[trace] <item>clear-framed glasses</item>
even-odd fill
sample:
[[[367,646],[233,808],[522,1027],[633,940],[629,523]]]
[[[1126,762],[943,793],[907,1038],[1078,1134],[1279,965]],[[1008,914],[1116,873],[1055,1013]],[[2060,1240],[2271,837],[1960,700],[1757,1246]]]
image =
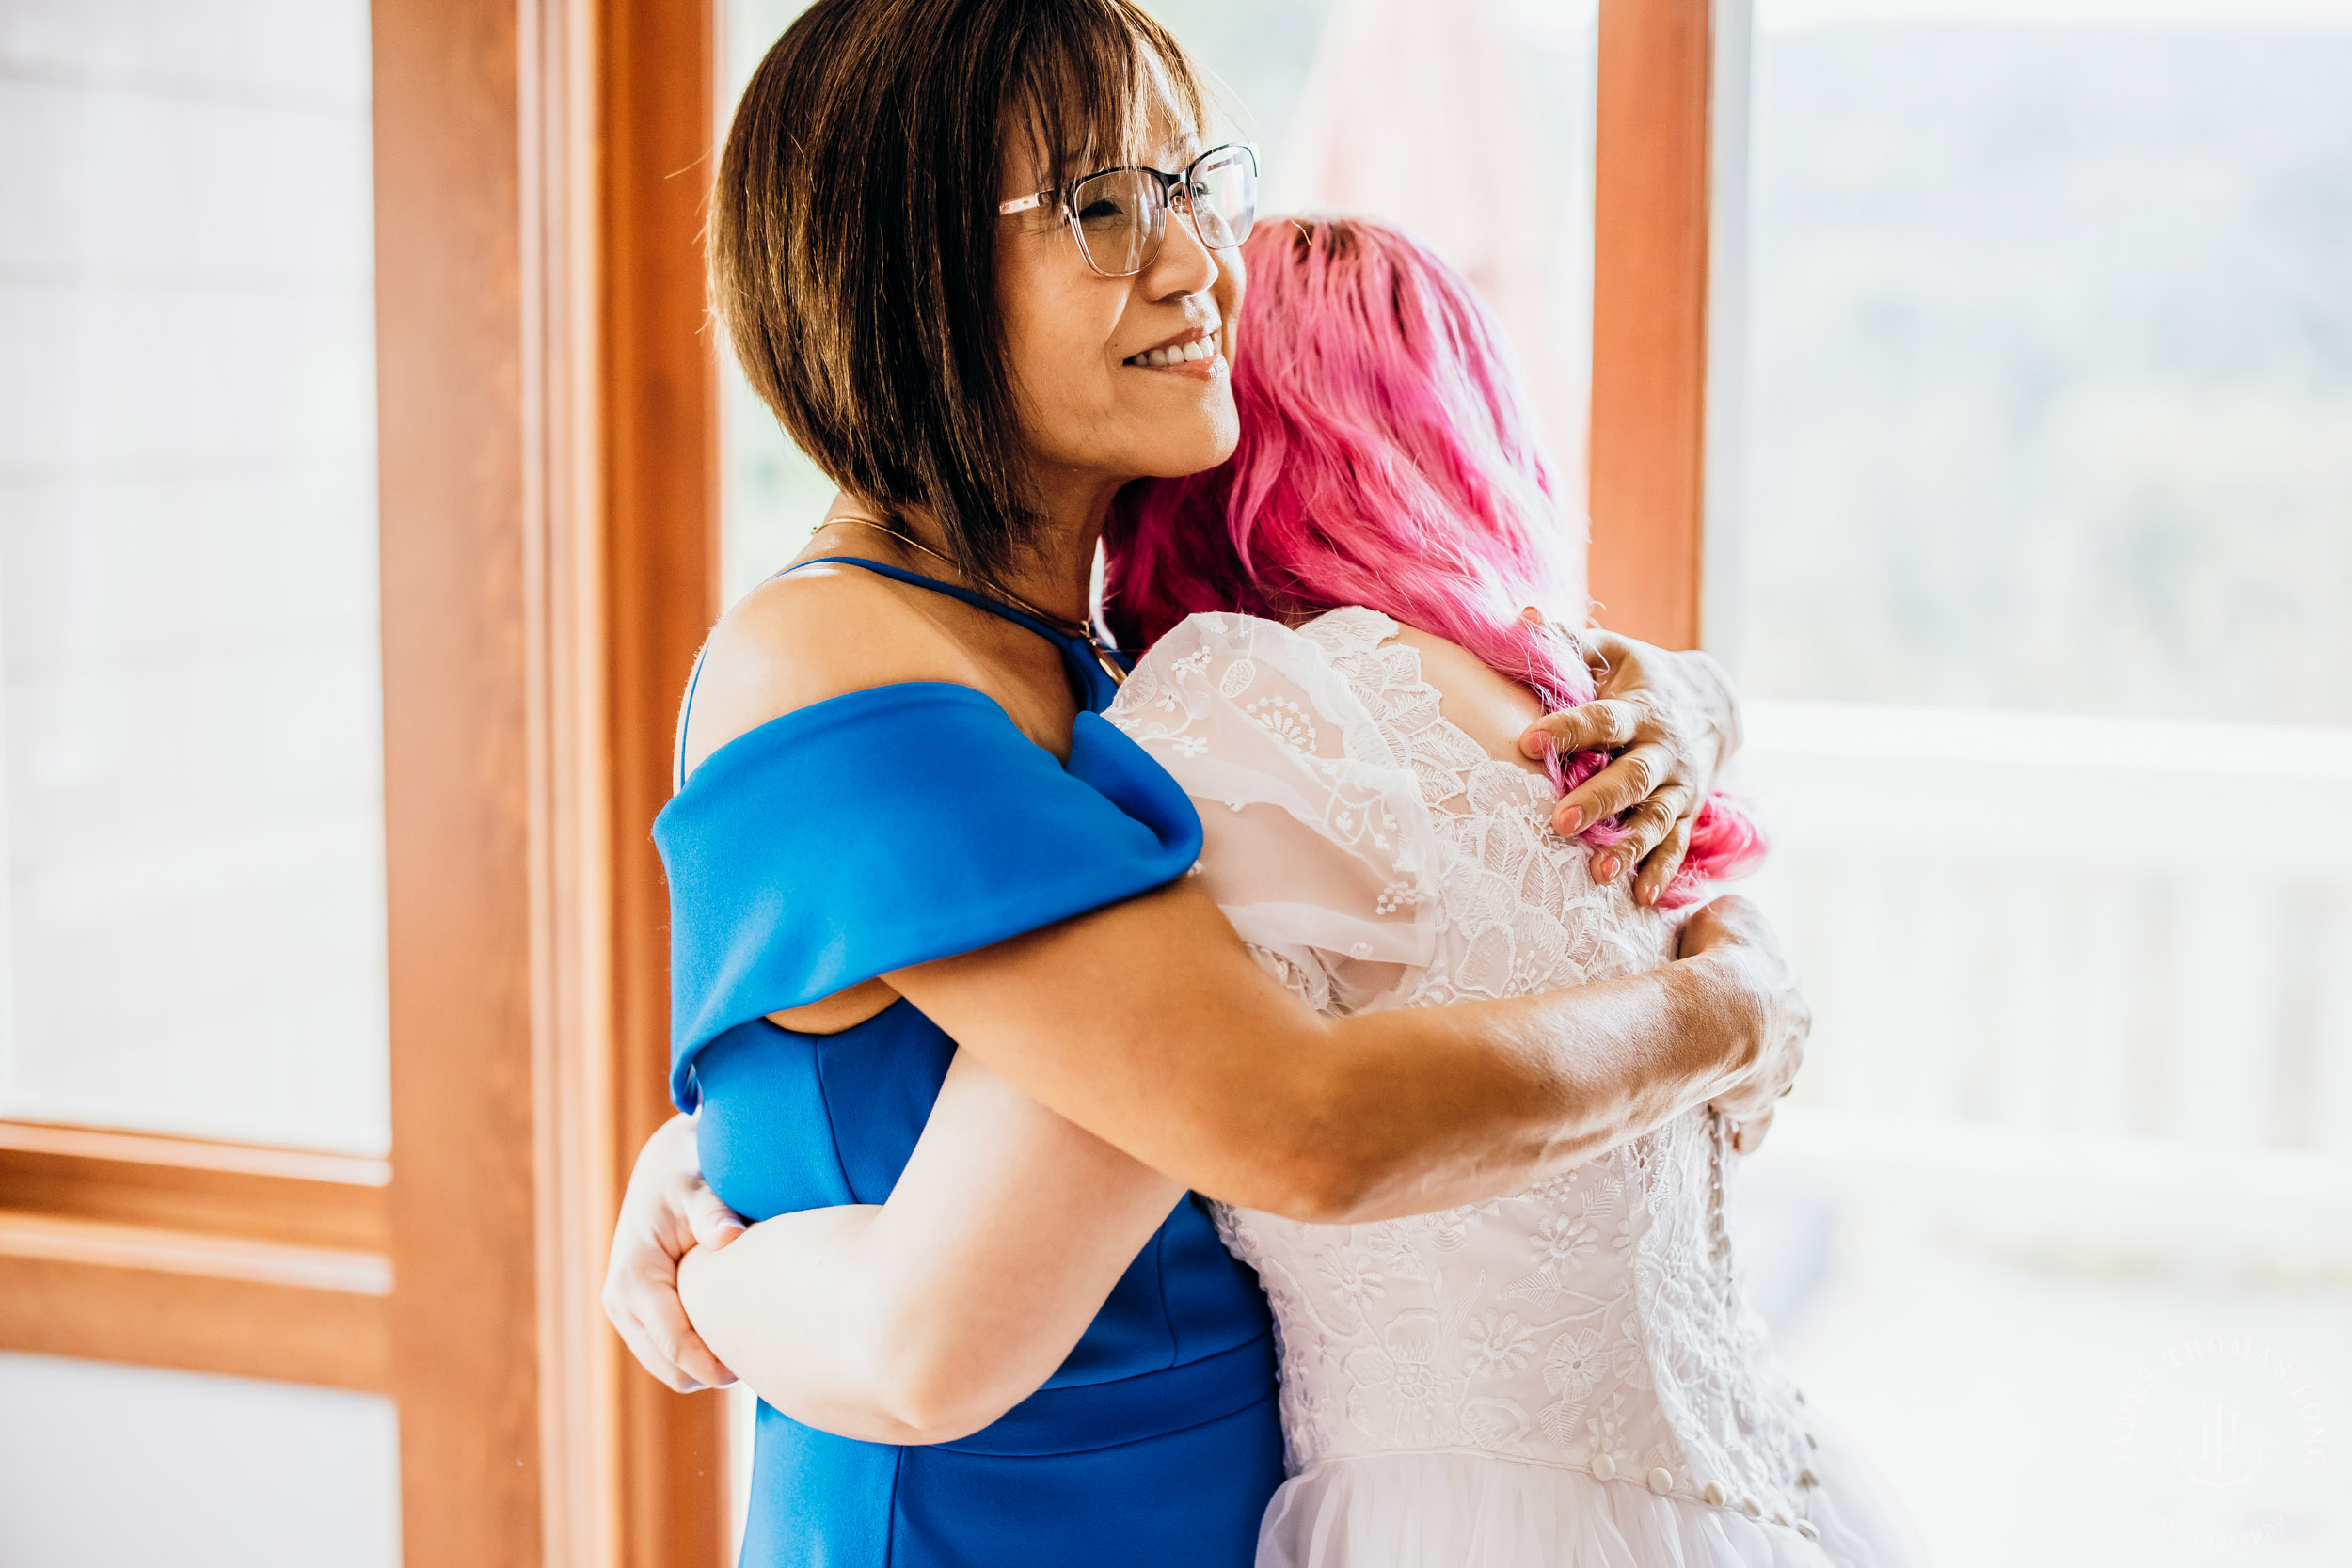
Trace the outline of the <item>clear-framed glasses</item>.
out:
[[[1101,170],[1079,179],[1063,190],[1046,190],[999,204],[998,213],[1007,215],[1059,203],[1089,267],[1107,277],[1129,277],[1151,265],[1162,249],[1169,208],[1180,212],[1204,247],[1214,250],[1237,246],[1251,232],[1257,205],[1258,166],[1255,147],[1238,143],[1211,149],[1175,175],[1142,166]]]

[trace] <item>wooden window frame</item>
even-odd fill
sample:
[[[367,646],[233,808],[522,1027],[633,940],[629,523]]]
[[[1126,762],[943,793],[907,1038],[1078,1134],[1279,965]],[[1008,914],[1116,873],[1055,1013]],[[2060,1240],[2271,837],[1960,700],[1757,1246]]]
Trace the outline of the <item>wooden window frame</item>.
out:
[[[666,907],[647,826],[667,793],[671,716],[693,652],[717,610],[718,389],[698,250],[719,68],[713,7],[644,0],[375,0],[373,8],[379,439],[392,1158],[375,1160],[77,1127],[0,1122],[0,1348],[305,1383],[389,1395],[399,1409],[404,1558],[415,1563],[716,1568],[726,1546],[723,1402],[673,1396],[629,1364],[596,1302],[605,1247],[629,1158],[667,1112]]]
[[[1670,647],[1694,647],[1721,626],[1722,604],[1708,602],[1709,558],[1721,568],[1734,535],[1728,520],[1737,485],[1740,340],[1749,0],[1599,0],[1597,101],[1588,580],[1603,626]]]
[[[666,1114],[666,902],[646,827],[668,792],[671,715],[692,653],[719,607],[718,389],[697,244],[717,117],[717,0],[375,0],[373,13],[382,565],[393,1152],[389,1162],[94,1129],[0,1122],[0,1347],[387,1393],[399,1404],[405,1558],[479,1568],[716,1568],[726,1550],[724,1411],[717,1397],[675,1397],[635,1369],[603,1323],[596,1298],[605,1244],[629,1158]],[[1710,341],[1723,362],[1725,87],[1715,69],[1726,36],[1744,39],[1745,0],[1601,0],[1597,145],[1590,576],[1607,625],[1676,646],[1701,635],[1709,488]]]
[[[388,1162],[36,1123],[0,1122],[0,1348],[266,1377],[373,1392],[390,1390],[386,1310],[390,1290]]]

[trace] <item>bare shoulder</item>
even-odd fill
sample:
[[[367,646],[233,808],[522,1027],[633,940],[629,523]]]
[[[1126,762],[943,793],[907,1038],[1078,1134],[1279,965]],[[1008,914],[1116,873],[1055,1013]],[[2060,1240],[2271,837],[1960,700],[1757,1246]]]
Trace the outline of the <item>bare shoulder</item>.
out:
[[[884,578],[854,567],[820,564],[769,579],[734,605],[715,626],[705,646],[679,748],[686,772],[728,741],[789,712],[853,691],[914,680],[973,684],[972,662],[942,627]]]
[[[1395,642],[1413,648],[1420,657],[1422,679],[1438,693],[1440,714],[1493,756],[1532,771],[1542,769],[1520,753],[1518,740],[1528,725],[1542,715],[1541,704],[1527,689],[1497,672],[1464,648],[1432,633],[1400,625]]]

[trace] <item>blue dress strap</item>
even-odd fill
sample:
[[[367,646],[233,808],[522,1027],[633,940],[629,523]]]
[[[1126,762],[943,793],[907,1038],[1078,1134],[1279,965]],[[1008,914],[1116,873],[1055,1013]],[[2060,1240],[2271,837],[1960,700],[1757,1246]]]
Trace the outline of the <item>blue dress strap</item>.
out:
[[[713,1038],[755,1018],[808,1004],[888,972],[982,947],[1147,892],[1184,875],[1199,858],[1201,826],[1185,792],[1134,741],[1092,711],[1076,716],[1067,765],[1030,740],[993,700],[967,686],[918,681],[864,689],[789,712],[727,742],[704,761],[656,820],[653,833],[668,872],[672,906],[673,1094],[683,1109],[695,1104],[694,1056]]]
[[[854,556],[833,556],[801,561],[777,572],[768,580],[819,563],[855,566],[911,585],[950,596],[1032,631],[1057,645],[1088,707],[1098,713],[1106,708],[1116,694],[1118,685],[1097,660],[1095,644],[1084,638],[1073,637],[1011,607],[956,584],[942,581],[894,564]],[[686,782],[684,740],[707,648],[697,655],[677,725],[674,789],[682,789]],[[1114,654],[1124,665],[1133,663],[1131,655]]]
[[[943,594],[1023,626],[1059,645],[1073,641],[1069,635],[1026,613],[958,584],[946,582],[909,569],[867,558],[850,556],[815,558],[796,563],[774,575],[781,576],[818,564],[842,564],[859,567],[910,585]]]
[[[866,558],[840,556],[812,559],[784,569],[787,572],[817,564],[845,564],[863,568],[905,583],[946,594],[1028,629],[1054,643],[1061,654],[1078,692],[1084,693],[1087,706],[1097,713],[1106,709],[1117,694],[1118,683],[1098,660],[1096,644],[1086,637],[1071,635],[1009,605],[957,584],[946,582],[901,567]],[[1132,656],[1111,655],[1122,660],[1122,667],[1132,664]]]

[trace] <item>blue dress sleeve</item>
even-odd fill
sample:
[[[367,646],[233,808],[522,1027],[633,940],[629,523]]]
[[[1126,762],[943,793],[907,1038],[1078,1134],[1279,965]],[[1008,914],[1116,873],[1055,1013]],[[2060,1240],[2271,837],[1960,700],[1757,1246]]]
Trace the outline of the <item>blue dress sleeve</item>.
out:
[[[1189,871],[1200,853],[1201,825],[1186,794],[1136,743],[1093,712],[1077,715],[1067,766],[1027,738],[993,701],[968,687],[911,682],[863,690],[789,713],[733,740],[705,760],[656,820],[653,833],[667,871],[671,903],[673,1098],[684,1110],[695,1107],[694,1055],[713,1037],[762,1015],[807,1004],[891,971],[989,945],[1158,887]]]

